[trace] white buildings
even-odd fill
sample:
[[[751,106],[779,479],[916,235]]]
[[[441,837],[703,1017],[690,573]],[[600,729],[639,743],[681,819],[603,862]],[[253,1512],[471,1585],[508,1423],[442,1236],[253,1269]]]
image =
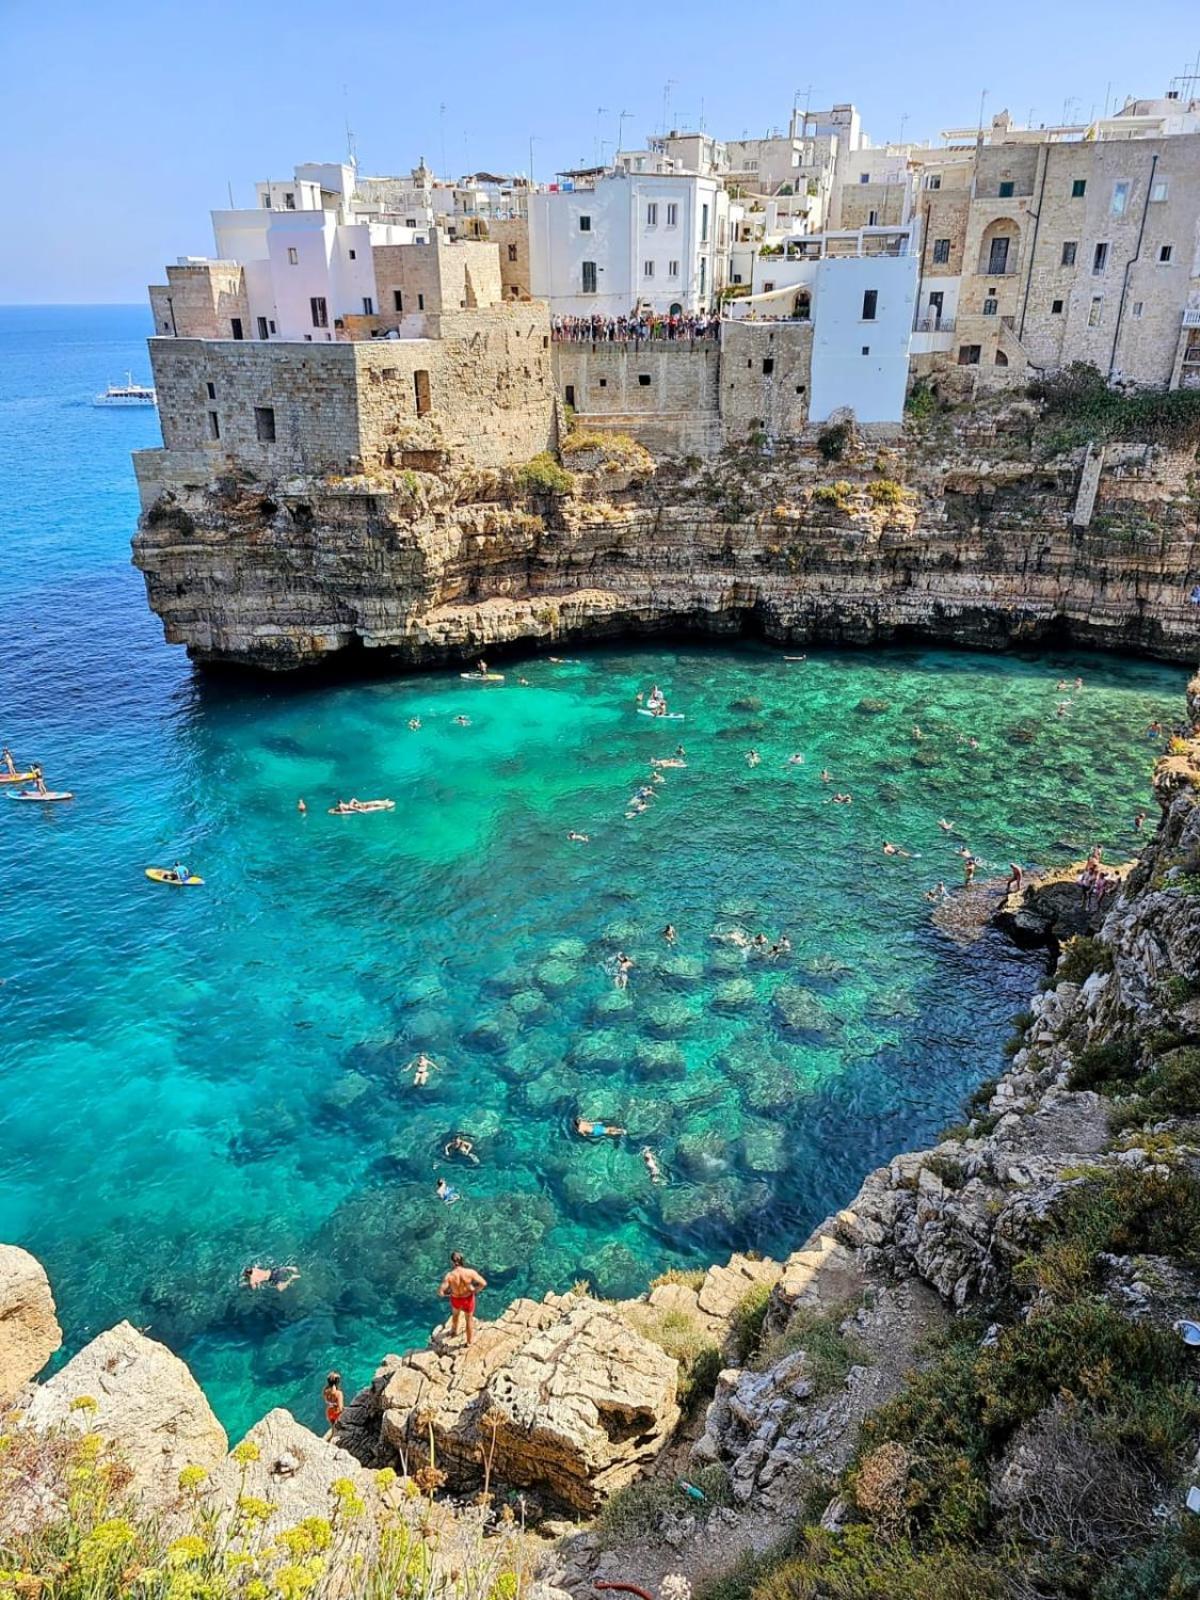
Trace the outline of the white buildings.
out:
[[[908,226],[797,236],[785,242],[782,254],[755,258],[753,296],[730,302],[729,310],[736,320],[782,319],[790,323],[812,323],[812,340],[809,419],[817,423],[848,407],[862,423],[895,422],[902,418],[908,378],[909,347],[916,302],[919,261],[918,228]]]
[[[718,179],[681,171],[638,171],[636,152],[619,158],[619,167],[563,175],[564,184],[532,195],[529,202],[530,286],[533,297],[547,299],[554,315],[625,315],[637,308],[663,313],[696,312],[712,308],[724,283],[729,241],[729,199]],[[641,155],[660,167],[674,164],[652,151]]]

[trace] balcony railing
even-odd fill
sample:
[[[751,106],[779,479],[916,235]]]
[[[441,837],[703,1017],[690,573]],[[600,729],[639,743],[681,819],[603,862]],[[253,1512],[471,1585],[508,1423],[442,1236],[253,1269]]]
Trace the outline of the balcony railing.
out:
[[[1182,325],[1189,328],[1194,327],[1200,327],[1200,308],[1185,308],[1182,315]]]
[[[955,327],[955,318],[927,315],[919,319],[915,331],[928,333],[933,332],[953,332]]]

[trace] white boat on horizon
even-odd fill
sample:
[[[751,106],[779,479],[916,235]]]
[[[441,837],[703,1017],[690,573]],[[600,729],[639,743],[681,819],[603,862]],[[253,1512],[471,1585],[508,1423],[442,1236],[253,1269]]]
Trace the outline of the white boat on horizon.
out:
[[[155,407],[157,403],[156,391],[154,387],[135,383],[131,373],[127,372],[125,385],[109,384],[104,392],[94,396],[93,405],[100,407]]]

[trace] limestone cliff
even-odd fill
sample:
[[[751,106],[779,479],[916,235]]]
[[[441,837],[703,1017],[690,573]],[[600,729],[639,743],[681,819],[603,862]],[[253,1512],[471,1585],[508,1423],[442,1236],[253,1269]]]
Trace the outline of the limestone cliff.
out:
[[[863,644],[907,637],[942,639],[987,648],[1048,638],[1194,660],[1200,615],[1187,596],[1200,575],[1194,450],[1135,444],[1047,455],[1035,447],[1037,409],[1027,402],[910,432],[892,449],[851,438],[842,459],[827,461],[817,440],[727,449],[713,461],[660,459],[606,447],[563,453],[575,470],[569,488],[537,471],[383,471],[340,479],[300,477],[269,481],[235,470],[197,482],[152,480],[133,553],[169,641],[184,644],[197,661],[287,670],[333,655],[419,665],[466,658],[473,653],[630,633],[755,631],[777,641]]]

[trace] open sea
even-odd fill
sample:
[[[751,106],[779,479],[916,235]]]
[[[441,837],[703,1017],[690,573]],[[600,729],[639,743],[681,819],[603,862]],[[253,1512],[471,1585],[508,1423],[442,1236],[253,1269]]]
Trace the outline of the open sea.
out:
[[[491,1281],[482,1312],[586,1278],[604,1295],[631,1295],[666,1266],[706,1264],[737,1247],[785,1253],[892,1153],[932,1140],[979,1081],[1000,1070],[1011,1016],[1024,1007],[1042,964],[991,936],[968,948],[938,931],[924,890],[961,881],[964,842],[981,858],[980,877],[1105,846],[1109,860],[1129,852],[1155,754],[1146,723],[1182,718],[1183,668],[1093,655],[986,656],[929,649],[812,653],[801,663],[759,644],[616,648],[499,663],[503,686],[464,683],[456,671],[355,684],[206,679],[162,639],[128,555],[138,507],[129,451],[159,442],[156,413],[92,408],[106,382],[150,376],[140,307],[0,309],[0,740],[75,798],[58,806],[0,805],[0,1239],[30,1248],[49,1269],[70,1353],[121,1317],[161,1338],[188,1361],[234,1436],[276,1403],[321,1427],[320,1386],[332,1365],[357,1389],[385,1353],[426,1339],[449,1250],[459,1247]],[[298,1265],[302,1276],[286,1294],[238,1288],[248,1262]],[[143,869],[181,860],[206,879],[202,889],[155,886]],[[627,1137],[588,1145],[570,1131],[575,1114],[624,1124]],[[788,935],[791,952],[769,960],[720,937],[741,934]],[[347,796],[394,798],[395,812],[342,818],[326,807]],[[659,683],[682,722],[638,716],[635,695]],[[474,1140],[478,1166],[443,1155],[454,1132]],[[652,785],[650,763],[683,745],[686,762]],[[419,1051],[437,1063],[423,1088],[404,1069]],[[610,967],[618,949],[635,959],[622,990]],[[642,1149],[653,1150],[667,1181],[651,1183]],[[462,1197],[445,1206],[433,1190],[442,1175]]]

